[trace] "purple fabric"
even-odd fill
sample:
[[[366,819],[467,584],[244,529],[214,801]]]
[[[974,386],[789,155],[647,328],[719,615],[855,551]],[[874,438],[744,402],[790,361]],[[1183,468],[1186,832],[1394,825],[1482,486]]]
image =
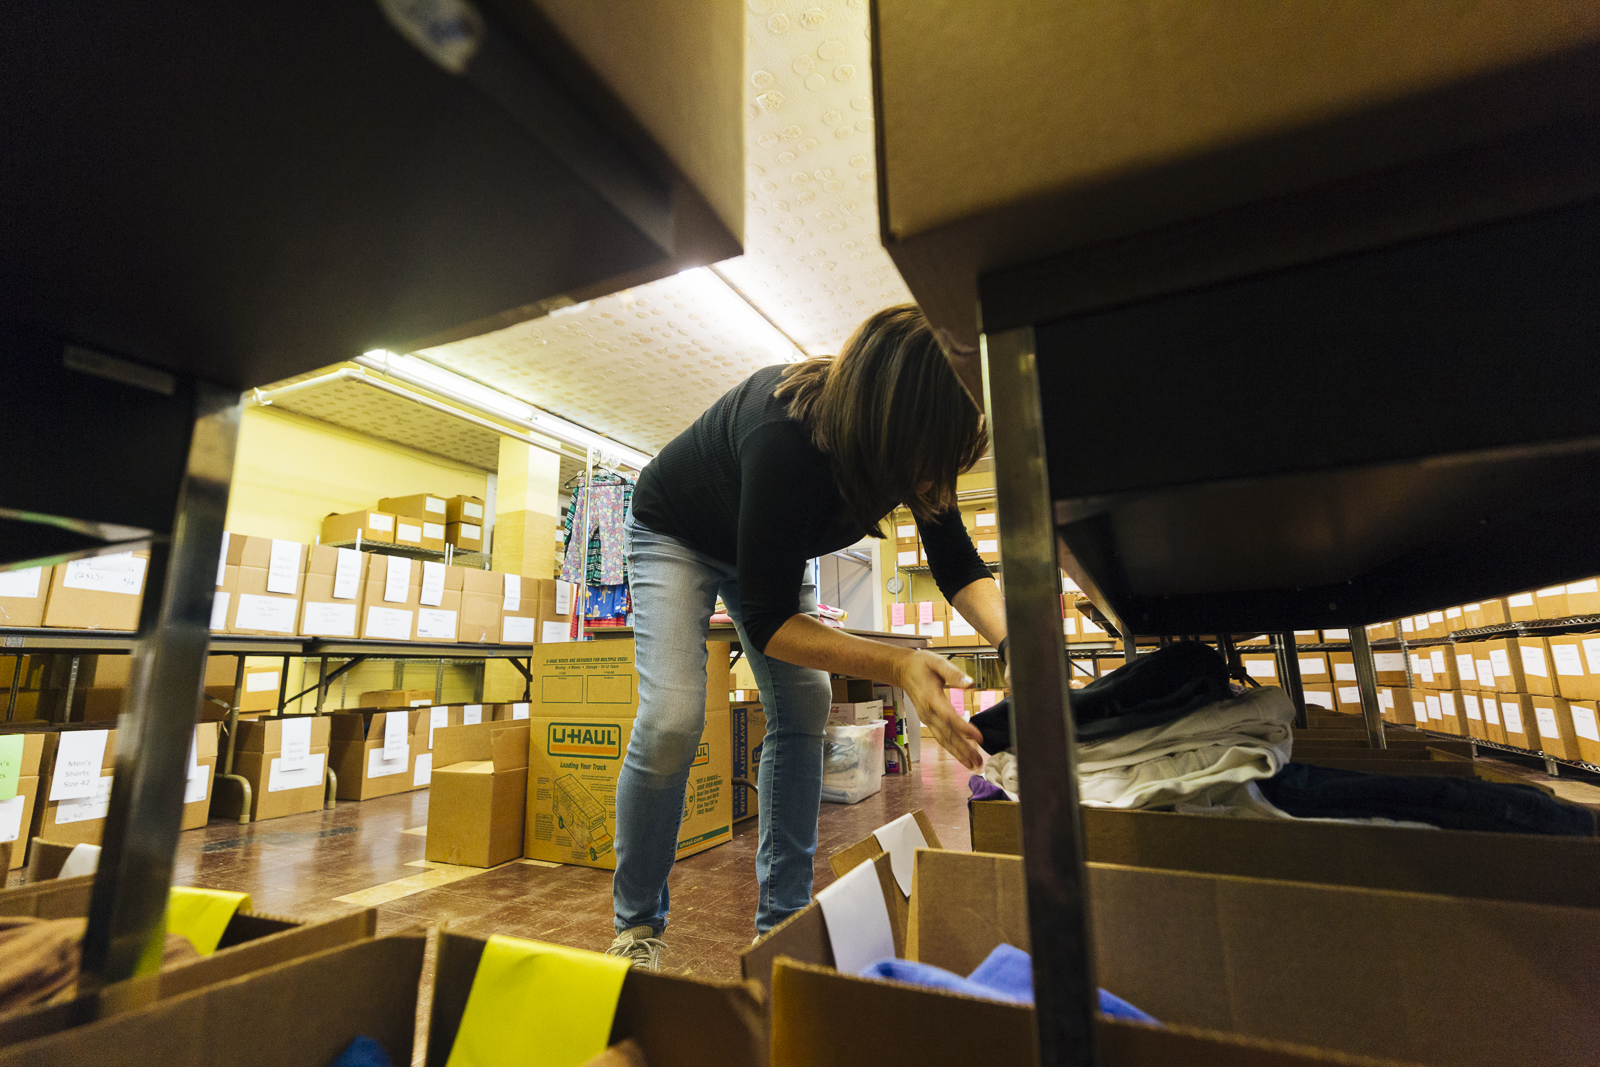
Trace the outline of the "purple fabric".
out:
[[[971,800],[976,801],[1001,800],[1009,800],[1005,791],[981,775],[972,775],[969,780],[969,788],[971,792]]]

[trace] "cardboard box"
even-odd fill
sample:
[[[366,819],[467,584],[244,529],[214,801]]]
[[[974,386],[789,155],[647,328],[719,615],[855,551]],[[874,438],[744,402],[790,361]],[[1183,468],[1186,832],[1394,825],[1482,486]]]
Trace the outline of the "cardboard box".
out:
[[[1525,622],[1539,619],[1535,591],[1513,594],[1505,598],[1508,616],[1507,621],[1516,622]]]
[[[1553,671],[1549,646],[1544,637],[1522,637],[1515,640],[1521,665],[1525,691],[1534,696],[1557,696],[1556,677]]]
[[[1579,760],[1583,758],[1577,737],[1569,702],[1557,697],[1534,696],[1532,700],[1535,722],[1537,729],[1539,750],[1550,756],[1562,759]]]
[[[1469,736],[1475,739],[1487,740],[1488,736],[1485,727],[1480,696],[1475,692],[1464,692],[1461,697],[1464,723]]]
[[[1427,651],[1434,687],[1443,690],[1459,690],[1462,682],[1455,650],[1452,646],[1437,646]]]
[[[54,739],[42,731],[24,731],[12,729],[0,734],[0,780],[15,778],[16,791],[0,800],[0,842],[13,842],[7,863],[0,865],[0,870],[22,868],[32,833],[47,745],[53,750]]]
[[[1589,702],[1568,701],[1568,712],[1572,721],[1574,737],[1580,754],[1579,758],[1586,762],[1600,764],[1600,715],[1597,715],[1597,704]]]
[[[52,569],[49,594],[42,621],[43,626],[58,628],[130,631],[137,629],[148,562],[148,551],[97,556],[60,564]]]
[[[432,690],[391,690],[389,691],[370,691],[361,694],[358,700],[358,707],[365,709],[411,708],[434,705],[434,694]]]
[[[307,546],[296,541],[236,535],[230,536],[230,546],[239,549],[236,586],[227,615],[227,632],[231,634],[277,636],[292,636],[298,632],[300,604],[305,585]]]
[[[460,550],[478,552],[483,551],[483,528],[480,523],[472,522],[446,523],[444,541]]]
[[[1447,632],[1454,633],[1466,627],[1463,607],[1457,606],[1445,609],[1445,620]]]
[[[1315,705],[1331,711],[1336,710],[1337,706],[1333,685],[1326,683],[1311,683],[1303,685],[1302,689],[1305,702],[1308,706]]]
[[[831,703],[828,718],[828,724],[856,725],[873,722],[883,717],[883,703],[880,699],[853,703]]]
[[[374,553],[370,557],[361,597],[362,638],[409,642],[415,637],[422,585],[423,567],[421,562],[405,558]]]
[[[34,836],[43,840],[64,844],[100,844],[109,803],[117,733],[115,729],[81,729],[66,729],[45,735],[41,761],[40,789]],[[97,767],[94,757],[97,751],[100,756]],[[96,751],[85,752],[84,745]],[[75,781],[81,788],[72,789]]]
[[[1528,693],[1519,640],[1515,638],[1498,638],[1483,642],[1492,671],[1495,687],[1500,693]],[[1480,667],[1480,685],[1482,680]]]
[[[1596,688],[1597,676],[1590,671],[1585,649],[1585,640],[1593,640],[1597,653],[1600,653],[1600,639],[1587,638],[1583,635],[1551,636],[1545,640],[1550,652],[1553,684],[1556,694],[1568,699],[1593,700],[1600,696],[1600,689]]]
[[[1569,583],[1565,588],[1567,596],[1567,609],[1572,617],[1584,617],[1600,615],[1600,579],[1589,578],[1577,582]]]
[[[441,525],[449,521],[449,509],[446,498],[424,493],[394,498],[383,498],[378,501],[378,509],[418,521],[436,522]]]
[[[434,763],[427,827],[426,854],[428,861],[479,867],[492,867],[523,855],[530,742],[529,724],[490,721],[472,725],[450,726],[436,732],[434,739]]]
[[[218,724],[214,722],[196,724],[191,760],[186,778],[186,787],[181,830],[202,829],[208,823],[211,795],[218,757]]]
[[[485,521],[485,503],[482,498],[468,495],[458,495],[446,499],[446,508],[444,521],[448,524],[455,524],[465,522],[483,525]]]
[[[766,727],[766,716],[760,703],[739,703],[730,706],[731,754],[731,818],[735,823],[759,814],[759,796],[756,788]]]
[[[1263,685],[1276,685],[1280,684],[1277,674],[1277,667],[1276,656],[1272,654],[1248,654],[1241,654],[1240,658],[1248,675]]]
[[[1327,653],[1298,652],[1297,658],[1302,684],[1331,685],[1332,680]]]
[[[359,632],[362,589],[371,553],[313,544],[309,552],[301,606],[296,632],[302,636],[355,638]]]
[[[234,773],[246,777],[252,788],[251,820],[260,820],[318,810],[323,807],[331,728],[330,718],[325,716],[285,716],[240,721],[235,753]]]
[[[876,698],[874,683],[869,679],[834,676],[830,678],[831,692],[832,703],[852,703],[870,701]]]
[[[396,539],[396,517],[394,513],[377,509],[365,509],[356,512],[341,514],[329,514],[322,522],[320,538],[324,544],[332,544],[356,542],[379,544],[394,544]]]
[[[1444,732],[1460,736],[1467,736],[1459,691],[1442,689],[1436,692],[1441,714],[1441,727]]]
[[[502,611],[506,576],[498,572],[459,568],[463,580],[457,638],[462,643],[501,644]]]
[[[947,635],[949,605],[943,601],[923,601],[914,603],[916,617],[917,635],[943,640]]]
[[[336,797],[342,800],[366,800],[407,791],[413,789],[414,747],[412,743],[419,719],[427,719],[427,710],[342,711],[329,716],[329,758],[337,779]]]
[[[1572,614],[1568,608],[1567,586],[1563,584],[1535,591],[1535,608],[1538,618],[1550,620],[1564,619]]]
[[[1474,692],[1480,688],[1477,676],[1475,659],[1470,644],[1459,644],[1449,650],[1456,664],[1455,676],[1458,680],[1463,691]]]
[[[1395,621],[1369,624],[1365,627],[1369,641],[1386,640],[1392,640],[1400,637],[1399,624]]]
[[[1522,693],[1508,694],[1501,693],[1499,704],[1500,716],[1505,735],[1504,744],[1537,752],[1539,747],[1537,727],[1531,695]]]
[[[1487,740],[1502,744],[1506,743],[1506,735],[1499,707],[1500,693],[1492,690],[1480,690],[1479,695],[1484,722],[1485,736]]]
[[[1385,650],[1372,652],[1377,684],[1391,686],[1406,686],[1410,684],[1407,674],[1405,654],[1398,651]],[[1353,658],[1351,664],[1353,669]]]
[[[1485,627],[1504,625],[1512,621],[1509,600],[1506,596],[1489,600],[1483,601],[1481,605],[1481,625]]]
[[[422,521],[405,516],[396,516],[395,525],[395,545],[413,548],[423,548],[423,525]]]
[[[419,591],[414,635],[416,640],[432,643],[457,643],[462,599],[467,571],[463,568],[449,566],[433,560],[420,563],[421,583]]]
[[[1357,680],[1354,663],[1353,654],[1349,652],[1331,652],[1327,654],[1332,676],[1332,684],[1336,687],[1356,684]]]
[[[1431,689],[1436,688],[1436,682],[1433,671],[1432,660],[1426,648],[1419,651],[1412,651],[1408,654],[1410,664],[1412,680],[1414,687]]]
[[[638,683],[631,639],[534,647],[530,745],[524,856],[613,870],[612,829],[615,824],[615,788],[638,708]],[[706,721],[691,767],[676,857],[692,855],[731,839],[731,730],[727,700],[730,645],[724,641],[708,643]]]
[[[42,627],[49,592],[51,587],[53,567],[45,566],[0,572],[0,627]],[[9,685],[9,678],[2,684]]]
[[[1325,643],[1330,643],[1347,642],[1350,640],[1348,628],[1336,628],[1321,630],[1321,641]]]
[[[246,666],[244,678],[244,692],[240,695],[239,707],[242,712],[276,711],[283,680],[281,661],[268,666]]]

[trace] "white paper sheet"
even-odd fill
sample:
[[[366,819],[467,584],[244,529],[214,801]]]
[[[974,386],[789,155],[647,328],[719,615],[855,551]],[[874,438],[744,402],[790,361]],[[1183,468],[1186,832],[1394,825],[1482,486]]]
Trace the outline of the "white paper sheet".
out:
[[[291,634],[295,632],[296,615],[299,602],[291,597],[268,596],[256,594],[240,594],[234,620],[235,629],[260,630],[272,633]]]
[[[1375,670],[1386,672],[1403,672],[1405,668],[1405,658],[1402,653],[1394,652],[1380,652],[1373,655]]]
[[[1424,697],[1429,720],[1442,720],[1442,711],[1440,701],[1438,696],[1434,694],[1430,694]]]
[[[1357,681],[1356,674],[1353,663],[1334,662],[1333,665],[1333,674],[1335,681]]]
[[[227,617],[231,601],[231,593],[224,591],[214,593],[211,617],[209,627],[211,631],[223,631],[226,627]]]
[[[59,736],[55,767],[48,799],[54,801],[92,797],[96,792],[106,752],[109,730],[91,730],[87,731],[62,731]]]
[[[282,758],[275,758],[270,762],[267,789],[269,793],[322,785],[324,780],[325,760],[325,753],[318,753],[309,758],[304,767],[298,770],[285,770]]]
[[[349,600],[357,598],[359,587],[361,554],[354,549],[336,548],[337,555],[336,568],[332,594],[335,599]]]
[[[369,606],[363,637],[370,638],[397,640],[411,640],[413,613],[407,610]]]
[[[83,843],[75,844],[65,860],[57,877],[62,879],[96,873],[101,850],[100,846]]]
[[[21,823],[27,798],[21,793],[8,800],[0,802],[0,841],[13,841],[19,839],[21,832]]]
[[[422,529],[422,537],[426,540],[430,539],[444,541],[445,533],[445,527],[442,523],[424,522]]]
[[[383,601],[391,603],[404,603],[408,600],[412,561],[403,557],[388,557]]]
[[[78,560],[66,563],[62,584],[68,588],[128,595],[137,595],[141,592],[147,561],[130,553],[121,553]]]
[[[1465,683],[1472,683],[1476,681],[1476,669],[1474,659],[1469,652],[1456,655],[1457,669],[1460,680]]]
[[[1520,708],[1518,702],[1506,701],[1502,703],[1501,709],[1506,730],[1513,733],[1524,733],[1520,712]]]
[[[445,565],[439,562],[423,561],[422,568],[420,603],[425,606],[436,607],[442,603],[446,573]]]
[[[61,801],[57,806],[55,820],[58,825],[86,821],[91,821],[105,818],[108,812],[113,775],[108,774],[95,780],[92,794],[81,798]]]
[[[978,539],[975,544],[976,549],[981,553],[995,553],[999,552],[998,543],[998,539]]]
[[[1344,641],[1349,640],[1349,633],[1348,629],[1331,629],[1323,631],[1325,640],[1332,641]]]
[[[1327,671],[1325,658],[1320,656],[1298,657],[1301,676],[1310,675],[1325,675]]]
[[[1386,688],[1378,689],[1378,700],[1380,708],[1393,710],[1394,706],[1393,690]]]
[[[1463,707],[1468,720],[1482,721],[1479,700],[1476,695],[1465,692],[1462,696]]]
[[[1482,708],[1485,720],[1489,724],[1499,726],[1501,722],[1498,711],[1498,703],[1494,698],[1484,697],[1482,703]]]
[[[210,769],[202,765],[198,768],[199,773],[191,776],[186,781],[185,797],[184,801],[185,805],[202,801],[208,798],[211,780]]]
[[[507,616],[502,619],[502,642],[506,644],[533,644],[537,620],[531,617],[523,616]]]
[[[384,724],[383,760],[393,760],[408,749],[409,733],[409,712],[386,712]]]
[[[520,702],[511,704],[513,720],[525,720],[529,718],[529,703],[523,702]]]
[[[559,615],[570,615],[573,590],[573,583],[557,579],[555,583],[555,612]]]
[[[423,640],[455,641],[457,634],[457,611],[434,608],[420,608],[417,613],[416,639]]]
[[[893,874],[902,894],[909,897],[911,891],[916,849],[929,847],[927,840],[913,814],[909,813],[874,831],[874,835],[880,846],[890,857]]]
[[[918,554],[916,550],[901,550],[897,552],[897,565],[903,567],[916,566],[918,561]]]
[[[394,528],[394,517],[389,515],[368,512],[367,521],[370,528],[375,531],[384,532],[392,532]]]
[[[1541,677],[1548,677],[1548,668],[1541,648],[1526,646],[1519,646],[1525,674],[1529,674]]]
[[[430,752],[418,755],[413,773],[413,787],[428,786],[431,782],[431,772],[433,756]]]
[[[475,524],[466,522],[459,523],[462,538],[469,540],[479,540],[481,537],[481,527]]]
[[[302,634],[310,636],[355,638],[356,634],[357,616],[357,605],[307,601],[304,605]]]
[[[1495,685],[1495,677],[1492,663],[1487,659],[1475,659],[1477,681],[1481,687],[1492,689]]]
[[[1568,644],[1551,644],[1551,650],[1557,674],[1561,676],[1584,676],[1583,658],[1577,646]]]
[[[1560,738],[1561,732],[1552,708],[1536,705],[1534,709],[1537,725],[1542,738],[1555,740]]]
[[[397,524],[395,539],[398,544],[420,545],[422,538],[422,525],[399,520]]]
[[[230,533],[225,531],[222,536],[221,548],[218,560],[216,585],[220,587],[225,583],[225,572],[231,537]]]
[[[427,512],[442,515],[446,515],[446,502],[442,499],[429,496],[425,498],[424,508]]]
[[[287,718],[281,722],[281,736],[280,759],[278,763],[284,772],[296,772],[304,769],[308,764],[310,753],[313,721],[311,717]]]
[[[1576,704],[1571,704],[1570,709],[1574,723],[1575,731],[1579,737],[1600,743],[1600,723],[1597,722],[1595,709]]]
[[[303,547],[300,543],[284,540],[272,539],[270,558],[266,589],[270,592],[294,596],[300,591],[298,585],[301,557]]]
[[[245,681],[245,692],[260,692],[279,689],[280,670],[274,669],[256,669],[247,671]]]
[[[1532,606],[1534,602],[1534,597],[1532,593],[1525,593],[1521,594],[1514,594],[1508,597],[1508,604],[1512,607],[1525,607]]]
[[[816,894],[828,931],[838,973],[855,977],[870,963],[897,956],[888,911],[874,863],[862,863]]]
[[[1307,690],[1303,694],[1307,703],[1313,703],[1333,711],[1335,707],[1332,694],[1320,691]]]
[[[31,599],[37,599],[40,594],[42,567],[33,567],[14,571],[0,572],[0,597]]]
[[[387,755],[384,749],[375,748],[368,751],[367,778],[377,778],[402,773],[410,766],[409,745],[402,745],[399,751],[392,756]]]
[[[976,513],[975,526],[979,528],[992,527],[996,525],[996,516],[994,512],[988,512],[980,511]]]
[[[570,641],[570,627],[568,622],[546,622],[542,624],[541,643],[557,643]]]
[[[1581,641],[1590,674],[1600,674],[1600,638],[1588,638]]]
[[[1503,649],[1492,649],[1489,653],[1489,658],[1495,678],[1506,678],[1512,676],[1510,660],[1507,652]]]
[[[504,574],[503,579],[503,612],[516,612],[520,610],[521,592],[521,576],[513,574]]]
[[[430,709],[430,721],[428,746],[430,753],[434,746],[434,732],[441,727],[448,726],[448,706],[437,706]]]
[[[468,725],[481,724],[483,717],[483,707],[480,703],[479,705],[468,705],[463,707],[463,724]]]
[[[1247,672],[1251,677],[1262,678],[1276,678],[1275,662],[1267,660],[1250,660],[1245,662]]]
[[[1359,688],[1355,686],[1348,687],[1339,687],[1337,690],[1339,701],[1345,704],[1360,704]]]
[[[481,520],[484,515],[484,506],[478,503],[467,501],[463,501],[462,506],[462,514],[464,518],[470,519]]]

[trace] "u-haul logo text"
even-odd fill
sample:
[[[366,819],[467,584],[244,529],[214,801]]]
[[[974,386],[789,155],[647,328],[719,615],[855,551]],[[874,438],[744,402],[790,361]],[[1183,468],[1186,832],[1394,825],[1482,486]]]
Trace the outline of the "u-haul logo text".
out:
[[[552,756],[579,756],[595,758],[616,759],[621,757],[621,730],[619,726],[600,723],[573,723],[551,722],[548,729],[547,753]]]
[[[700,766],[709,764],[710,760],[710,752],[708,743],[702,743],[697,746],[694,760],[692,766]]]

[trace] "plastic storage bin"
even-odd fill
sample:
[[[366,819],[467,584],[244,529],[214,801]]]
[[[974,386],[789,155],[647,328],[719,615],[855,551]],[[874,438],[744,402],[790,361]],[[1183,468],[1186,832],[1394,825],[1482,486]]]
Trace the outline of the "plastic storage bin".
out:
[[[830,725],[825,728],[824,745],[824,767],[821,800],[828,803],[854,804],[880,791],[884,769],[884,739],[887,721],[880,719],[871,723],[856,725]]]

